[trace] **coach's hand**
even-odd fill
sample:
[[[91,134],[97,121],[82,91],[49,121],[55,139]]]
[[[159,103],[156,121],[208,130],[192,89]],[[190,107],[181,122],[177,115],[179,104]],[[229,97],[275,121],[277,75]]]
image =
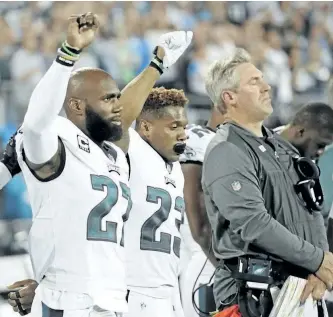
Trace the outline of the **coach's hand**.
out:
[[[158,43],[158,47],[163,47],[165,55],[163,59],[163,67],[167,68],[174,64],[185,51],[190,44],[192,40],[193,36],[193,32],[189,31],[177,31],[164,34],[160,37]]]
[[[328,290],[331,291],[333,286],[333,254],[330,252],[324,252],[324,258],[321,265],[319,269],[315,274],[319,279],[325,283]]]
[[[26,280],[18,281],[8,287],[9,290],[14,289],[21,288],[17,291],[13,292],[15,291],[9,293],[8,298],[8,302],[12,307],[15,312],[19,312],[21,316],[27,315],[31,312],[31,308],[33,300],[35,295],[35,291],[38,285],[36,281],[29,279]]]
[[[69,19],[69,24],[67,34],[67,43],[72,47],[80,50],[90,45],[94,39],[99,26],[98,16],[90,12],[85,14],[79,15],[72,15]]]
[[[314,300],[319,300],[323,298],[324,295],[327,288],[325,283],[323,282],[318,278],[314,275],[310,275],[308,278],[307,283],[302,293],[300,301],[303,305],[311,293]]]

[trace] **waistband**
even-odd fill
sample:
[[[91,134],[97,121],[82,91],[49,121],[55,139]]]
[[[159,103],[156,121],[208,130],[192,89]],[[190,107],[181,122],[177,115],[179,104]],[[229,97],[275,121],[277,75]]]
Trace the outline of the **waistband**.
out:
[[[272,262],[272,276],[274,280],[285,281],[290,275],[304,279],[307,279],[309,274],[311,274],[311,272],[301,267],[297,266],[285,261],[279,260],[269,257],[266,259]],[[219,266],[224,267],[225,264],[232,272],[238,270],[238,265],[239,257],[235,258],[227,259],[220,261]],[[249,258],[253,259],[257,258],[254,256],[241,256],[244,258],[249,259]]]

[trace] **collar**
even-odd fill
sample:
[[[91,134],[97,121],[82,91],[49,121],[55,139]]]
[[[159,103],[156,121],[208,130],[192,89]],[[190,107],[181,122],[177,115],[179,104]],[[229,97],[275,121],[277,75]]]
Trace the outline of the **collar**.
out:
[[[234,121],[228,121],[218,125],[217,129],[221,128],[221,126],[226,125],[228,124],[233,126],[238,130],[247,135],[256,138],[262,138],[257,136],[254,133],[243,127]],[[262,124],[262,129],[263,137],[265,138],[274,136],[273,135],[273,133],[267,128],[263,125]]]
[[[205,128],[215,133],[216,133],[217,130],[219,126],[218,125],[216,129],[212,129],[212,128],[206,125]]]
[[[169,161],[160,154],[148,140],[142,137],[141,137],[143,141],[147,143],[155,152],[164,162],[167,170],[169,174],[171,174],[173,167],[173,162],[171,162]]]
[[[262,124],[262,129],[263,137],[259,137],[250,131],[244,128],[235,122],[233,121],[228,121],[218,126],[219,129],[222,125],[228,124],[232,125],[235,129],[236,131],[256,139],[265,140],[271,142],[274,147],[276,150],[278,144],[284,148],[288,154],[294,157],[299,157],[299,153],[298,149],[291,144],[288,140],[286,140],[269,129],[263,125]],[[277,139],[278,137],[278,141],[277,143]],[[291,152],[294,151],[295,153]]]

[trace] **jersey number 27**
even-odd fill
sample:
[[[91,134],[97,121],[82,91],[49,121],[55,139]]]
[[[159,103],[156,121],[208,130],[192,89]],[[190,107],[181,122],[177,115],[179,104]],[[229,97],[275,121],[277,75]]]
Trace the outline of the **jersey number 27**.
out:
[[[116,184],[109,178],[105,176],[97,175],[91,175],[91,179],[92,189],[100,191],[104,191],[105,186],[107,190],[107,196],[98,204],[92,209],[88,217],[87,224],[87,240],[103,241],[107,241],[117,243],[117,222],[106,222],[106,230],[102,230],[101,226],[102,224],[102,219],[111,212],[111,210],[116,204],[118,200],[118,188]],[[130,188],[125,184],[120,182],[120,186],[122,191],[122,197],[128,200],[128,203],[126,212],[123,216],[123,222],[127,222],[132,206],[132,202],[130,194]],[[124,246],[124,226],[120,243],[120,245]]]

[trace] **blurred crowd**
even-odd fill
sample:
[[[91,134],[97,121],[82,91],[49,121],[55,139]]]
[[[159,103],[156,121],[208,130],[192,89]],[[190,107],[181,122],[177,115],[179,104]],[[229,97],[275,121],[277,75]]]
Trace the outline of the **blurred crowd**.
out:
[[[10,102],[10,108],[5,117],[15,121],[20,121],[26,109],[31,92],[54,58],[57,47],[64,39],[68,16],[80,12],[92,11],[99,15],[101,22],[101,29],[98,38],[88,51],[85,51],[76,67],[87,66],[100,67],[111,73],[121,86],[127,83],[147,65],[151,57],[151,52],[159,36],[165,32],[179,29],[194,30],[194,40],[191,48],[178,65],[165,73],[160,80],[159,85],[183,88],[193,96],[192,103],[208,105],[203,80],[208,64],[213,60],[237,46],[245,47],[252,55],[255,62],[263,71],[273,90],[274,103],[277,117],[283,121],[287,120],[291,113],[296,100],[308,100],[309,95],[322,97],[322,93],[333,67],[332,47],[333,43],[333,14],[331,2],[201,2],[163,2],[136,1],[132,2],[54,2],[50,1],[38,2],[0,2],[0,26],[2,31],[0,35],[0,74],[2,82],[7,83],[5,104]]]
[[[152,51],[162,33],[174,30],[194,30],[193,44],[178,64],[163,74],[157,85],[184,89],[190,100],[189,110],[200,108],[209,109],[210,102],[205,92],[204,77],[210,62],[229,52],[236,46],[244,47],[250,52],[256,65],[261,69],[272,88],[274,113],[269,123],[272,127],[285,123],[304,101],[326,101],[325,89],[333,67],[333,2],[250,2],[240,1],[220,2],[200,1],[154,2],[143,1],[123,2],[83,2],[79,1],[65,2],[44,1],[40,2],[13,1],[0,3],[0,141],[4,145],[23,118],[32,91],[54,59],[59,44],[64,40],[68,17],[73,14],[91,11],[98,14],[101,22],[99,36],[90,48],[84,52],[75,67],[89,66],[101,68],[111,73],[121,88],[143,69],[150,61]],[[31,218],[31,213],[24,183],[21,177],[16,177],[0,194],[0,216],[4,219]],[[189,118],[201,119],[201,114]],[[200,110],[191,110],[197,114]]]

